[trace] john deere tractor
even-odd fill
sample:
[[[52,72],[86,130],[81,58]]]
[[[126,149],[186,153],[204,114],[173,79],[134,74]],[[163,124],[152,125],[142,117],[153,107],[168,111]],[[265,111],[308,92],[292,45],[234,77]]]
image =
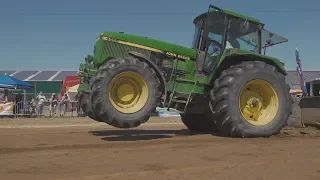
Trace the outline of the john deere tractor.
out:
[[[210,5],[208,11],[194,18],[195,30],[191,48],[181,46],[145,37],[127,34],[123,32],[103,32],[95,43],[93,61],[94,67],[98,69],[92,78],[88,81],[89,87],[89,100],[87,100],[95,120],[104,122],[118,128],[134,128],[147,121],[158,106],[166,107],[170,111],[180,112],[182,121],[189,130],[199,132],[215,132],[221,135],[233,137],[267,137],[278,133],[287,124],[287,120],[292,111],[292,101],[289,91],[289,86],[285,82],[286,71],[279,60],[265,55],[265,48],[288,40],[264,29],[264,25],[258,19]]]

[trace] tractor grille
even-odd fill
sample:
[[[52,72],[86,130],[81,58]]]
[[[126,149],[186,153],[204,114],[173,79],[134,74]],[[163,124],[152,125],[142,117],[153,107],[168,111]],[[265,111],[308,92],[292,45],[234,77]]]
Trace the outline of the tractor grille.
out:
[[[146,55],[148,58],[150,54],[150,51],[135,47],[121,44],[115,42],[105,41],[104,52],[106,55],[119,58],[123,58],[128,56],[128,51],[133,51]]]

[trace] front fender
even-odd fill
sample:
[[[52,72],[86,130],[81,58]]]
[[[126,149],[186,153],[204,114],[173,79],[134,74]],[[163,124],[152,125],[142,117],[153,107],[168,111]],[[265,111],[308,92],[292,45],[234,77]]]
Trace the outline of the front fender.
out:
[[[128,54],[129,55],[138,59],[142,61],[147,63],[149,66],[153,68],[156,73],[156,74],[160,81],[161,85],[160,84],[160,89],[162,92],[162,93],[166,95],[166,91],[165,80],[162,74],[161,73],[160,69],[146,56],[143,54],[133,51],[129,51]]]

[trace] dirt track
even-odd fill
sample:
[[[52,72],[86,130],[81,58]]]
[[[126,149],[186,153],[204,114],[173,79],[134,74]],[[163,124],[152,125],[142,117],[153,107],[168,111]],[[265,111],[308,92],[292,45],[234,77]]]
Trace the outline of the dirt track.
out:
[[[304,129],[287,129],[277,137],[253,139],[234,139],[217,137],[210,135],[194,135],[189,133],[178,119],[170,119],[164,120],[156,119],[134,130],[124,130],[114,129],[109,126],[84,119],[46,119],[0,120],[0,177],[4,180],[28,179],[33,180],[65,179],[79,180],[84,179],[141,180],[159,179],[164,180],[175,179],[179,180],[226,179],[249,180],[253,179],[266,180],[280,179],[285,180],[315,180],[320,179],[320,131],[312,128]]]

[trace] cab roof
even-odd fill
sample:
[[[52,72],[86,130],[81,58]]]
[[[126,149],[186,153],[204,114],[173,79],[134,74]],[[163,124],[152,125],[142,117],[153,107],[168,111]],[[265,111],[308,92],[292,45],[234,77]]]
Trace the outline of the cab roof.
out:
[[[259,19],[249,16],[239,13],[226,9],[221,9],[223,13],[224,13],[230,16],[243,19],[246,19],[252,22],[258,23],[259,24],[263,24]],[[195,18],[193,22],[195,24],[201,19],[205,17],[207,13],[204,13],[200,15]],[[211,12],[215,12],[218,10],[211,10],[213,11],[209,11]]]

